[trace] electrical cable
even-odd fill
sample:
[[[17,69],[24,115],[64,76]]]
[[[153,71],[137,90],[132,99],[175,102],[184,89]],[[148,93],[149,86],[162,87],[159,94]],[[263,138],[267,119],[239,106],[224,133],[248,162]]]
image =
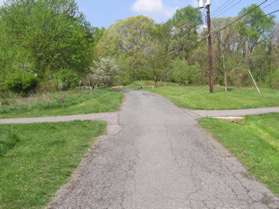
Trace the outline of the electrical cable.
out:
[[[221,15],[229,10],[227,9],[230,9],[236,6],[240,3],[241,3],[242,0],[238,0],[238,1],[231,5],[227,5],[230,7],[227,7],[222,10],[218,12],[213,16],[218,17],[223,16]]]
[[[225,3],[221,5],[221,6],[216,9],[211,12],[214,13],[218,12],[222,10],[232,3],[233,3],[234,0],[230,0],[226,2],[223,2]]]

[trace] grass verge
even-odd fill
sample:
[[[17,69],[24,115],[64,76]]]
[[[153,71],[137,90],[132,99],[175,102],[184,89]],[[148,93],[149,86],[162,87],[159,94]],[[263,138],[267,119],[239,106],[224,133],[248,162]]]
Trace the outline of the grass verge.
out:
[[[235,88],[228,92],[224,92],[224,89],[216,86],[215,93],[211,94],[208,93],[208,89],[206,86],[194,87],[178,86],[172,85],[169,85],[156,88],[145,88],[145,90],[162,95],[170,100],[178,106],[183,108],[215,110],[220,109],[238,109],[251,108],[266,107],[279,106],[279,91],[274,90],[270,89],[262,89],[263,93],[263,96],[259,96],[256,90],[252,88]]]
[[[43,208],[53,196],[58,189],[65,183],[72,172],[79,164],[82,158],[94,141],[94,138],[98,136],[104,132],[105,126],[105,122],[88,122],[83,122],[58,123],[48,124],[20,125],[7,126],[9,125],[0,126],[0,144],[10,143],[11,145],[3,148],[0,157],[0,209],[32,209]]]
[[[28,117],[44,116],[61,115],[82,114],[95,113],[106,112],[110,112],[117,111],[121,105],[123,96],[122,93],[110,90],[104,89],[100,89],[92,91],[84,90],[79,90],[63,92],[59,92],[40,95],[36,95],[32,97],[26,98],[21,98],[9,99],[1,103],[5,103],[0,106],[0,118]]]
[[[279,114],[267,114],[269,115],[253,116],[247,117],[245,120],[239,123],[234,123],[226,121],[206,118],[200,121],[201,126],[207,129],[229,150],[245,165],[250,174],[255,176],[260,181],[266,184],[275,194],[279,195],[279,119]]]

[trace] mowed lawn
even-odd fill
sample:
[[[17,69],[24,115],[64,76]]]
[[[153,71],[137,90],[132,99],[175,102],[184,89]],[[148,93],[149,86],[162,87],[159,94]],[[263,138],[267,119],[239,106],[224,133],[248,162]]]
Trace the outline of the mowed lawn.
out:
[[[83,122],[57,123],[48,124],[0,126],[0,209],[34,209],[43,208],[51,199],[55,193],[67,180],[73,171],[79,164],[82,158],[94,141],[95,138],[104,132],[106,126],[104,122]]]
[[[226,121],[214,119],[202,119],[200,122],[201,126],[207,129],[229,150],[246,166],[251,175],[254,175],[260,181],[266,184],[275,194],[279,195],[279,123],[279,114],[267,114],[269,115],[253,116],[247,117],[245,120],[239,123],[234,123]]]
[[[110,112],[117,111],[120,106],[122,102],[123,95],[119,92],[106,89],[98,89],[93,91],[87,90],[78,90],[72,91],[51,93],[45,94],[35,95],[31,97],[25,98],[19,97],[21,98],[0,99],[1,104],[0,107],[0,118],[25,117],[45,116],[60,115],[85,114],[91,113]]]
[[[234,109],[251,108],[266,107],[279,106],[279,90],[266,89],[262,89],[264,95],[260,97],[256,90],[252,88],[235,88],[228,92],[224,92],[224,89],[219,87],[215,89],[215,93],[211,94],[208,93],[208,89],[206,86],[198,87],[192,87],[180,86],[169,85],[156,88],[144,88],[151,92],[159,94],[169,99],[178,106],[183,108],[200,109],[206,109],[210,110],[219,109]]]

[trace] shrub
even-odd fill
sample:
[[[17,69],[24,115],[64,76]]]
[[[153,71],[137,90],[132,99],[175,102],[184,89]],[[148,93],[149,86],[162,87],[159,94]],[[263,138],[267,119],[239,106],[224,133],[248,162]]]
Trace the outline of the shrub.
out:
[[[251,85],[251,81],[252,82],[248,72],[248,69],[243,66],[237,66],[239,67],[235,68],[229,72],[228,78],[230,83],[234,86],[236,86],[238,87]]]
[[[0,82],[0,104],[1,102],[0,106],[2,103],[2,99],[5,99],[7,90],[5,84],[5,83]]]
[[[54,92],[58,90],[58,84],[57,80],[53,79],[49,80],[42,80],[39,84],[37,88],[37,92],[42,93]]]
[[[16,93],[20,93],[24,95],[26,95],[31,92],[34,91],[37,86],[38,82],[37,76],[33,73],[25,71],[19,70],[10,74],[7,78],[6,83],[7,89],[12,91]]]
[[[74,88],[78,86],[80,81],[80,78],[77,73],[76,73],[69,69],[61,69],[54,76],[57,82],[57,88],[60,90],[66,90]]]
[[[175,59],[170,65],[170,77],[171,81],[181,84],[185,85],[196,84],[200,84],[201,76],[201,71],[198,65],[189,65],[186,61],[179,59]]]
[[[114,59],[110,58],[101,58],[100,60],[94,63],[94,67],[91,69],[91,73],[88,75],[88,79],[91,86],[102,86],[109,87],[113,85],[117,76],[119,73],[119,68],[117,64],[115,63]]]
[[[271,78],[270,79],[271,83],[271,87],[274,88],[279,89],[279,68],[272,73],[271,74]]]
[[[117,74],[116,79],[115,79],[118,85],[127,85],[131,83],[132,82],[132,78],[131,74],[132,74],[130,65],[129,65],[128,61],[124,58],[120,58],[116,60],[117,64],[118,68],[119,66],[119,72]]]

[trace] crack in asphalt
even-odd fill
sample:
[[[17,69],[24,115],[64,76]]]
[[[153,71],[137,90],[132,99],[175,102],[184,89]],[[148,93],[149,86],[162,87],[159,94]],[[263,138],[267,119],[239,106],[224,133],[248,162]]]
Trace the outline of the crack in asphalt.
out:
[[[204,130],[200,128],[196,120],[199,116],[194,112],[180,109],[162,97],[141,91],[128,91],[126,95],[126,99],[120,112],[112,115],[101,114],[98,118],[109,121],[108,126],[109,131],[107,136],[102,136],[84,159],[79,167],[74,173],[70,181],[58,191],[52,202],[46,207],[49,209],[186,209],[279,209],[279,199],[272,194],[266,187],[249,176],[244,168],[237,159],[230,154]],[[69,116],[66,120],[79,119],[97,119],[92,115],[84,117]],[[60,117],[47,117],[49,121],[64,120]],[[208,116],[209,112],[198,112],[199,115],[204,114]],[[35,119],[28,119],[29,123]],[[2,123],[7,121],[0,120]],[[42,120],[36,119],[37,122]],[[214,112],[214,116],[218,113]]]

